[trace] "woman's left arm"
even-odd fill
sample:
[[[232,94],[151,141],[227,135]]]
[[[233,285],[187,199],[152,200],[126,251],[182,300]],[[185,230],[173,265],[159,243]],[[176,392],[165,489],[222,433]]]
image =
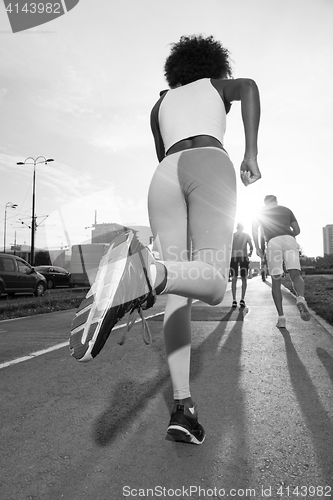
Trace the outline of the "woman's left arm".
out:
[[[245,185],[251,184],[261,178],[261,174],[257,163],[258,147],[258,133],[260,118],[260,100],[258,88],[254,80],[245,78],[231,80],[221,80],[221,84],[224,98],[227,102],[237,101],[241,101],[241,110],[245,136],[245,147],[244,158],[241,167],[241,176],[242,180]]]

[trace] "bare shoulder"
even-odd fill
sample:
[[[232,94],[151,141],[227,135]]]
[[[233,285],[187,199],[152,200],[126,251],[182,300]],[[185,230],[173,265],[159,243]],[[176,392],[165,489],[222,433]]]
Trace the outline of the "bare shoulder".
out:
[[[224,91],[225,86],[227,81],[229,80],[214,79],[210,79],[211,83],[215,89],[216,89],[224,103],[227,114],[230,110],[231,104],[230,100],[226,98]]]
[[[236,100],[240,100],[241,90],[245,87],[256,87],[256,84],[254,80],[249,78],[240,78],[236,79],[211,79],[212,84],[220,94],[222,98],[229,102],[235,101]]]

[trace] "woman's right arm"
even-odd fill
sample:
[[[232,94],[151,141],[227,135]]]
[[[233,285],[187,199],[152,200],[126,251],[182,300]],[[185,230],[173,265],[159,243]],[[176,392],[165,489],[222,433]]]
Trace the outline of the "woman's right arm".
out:
[[[241,101],[241,110],[245,136],[245,149],[244,158],[241,167],[241,176],[242,180],[245,185],[251,184],[261,178],[261,174],[257,163],[258,147],[258,133],[260,118],[260,100],[258,88],[254,80],[242,78],[241,79],[219,80],[219,89],[224,101],[230,103],[233,101]]]

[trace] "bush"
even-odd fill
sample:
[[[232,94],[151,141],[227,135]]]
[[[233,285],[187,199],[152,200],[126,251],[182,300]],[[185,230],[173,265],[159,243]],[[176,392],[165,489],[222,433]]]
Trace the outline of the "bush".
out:
[[[309,268],[307,268],[302,271],[307,275],[333,275],[333,269]]]

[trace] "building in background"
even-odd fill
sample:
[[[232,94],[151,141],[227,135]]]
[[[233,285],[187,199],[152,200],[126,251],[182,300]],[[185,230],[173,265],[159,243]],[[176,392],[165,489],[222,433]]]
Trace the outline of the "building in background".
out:
[[[152,240],[152,233],[150,227],[148,226],[129,225],[125,226],[115,223],[105,223],[99,224],[95,223],[92,228],[91,243],[111,243],[115,237],[123,232],[128,228],[132,229],[135,233],[140,242],[145,246],[149,245]]]
[[[136,235],[140,242],[145,246],[147,246],[151,244],[153,240],[152,232],[150,227],[148,226],[130,225],[126,226],[132,229],[136,232]]]
[[[327,224],[323,229],[323,241],[324,255],[328,255],[333,254],[333,224]]]
[[[139,226],[131,225],[125,226],[115,223],[107,223],[97,224],[96,220],[92,227],[91,238],[91,242],[87,242],[80,244],[73,245],[71,249],[71,259],[70,263],[71,281],[72,285],[83,286],[91,286],[95,280],[101,259],[115,238],[119,235],[123,233],[128,229],[132,229],[141,243],[146,246],[150,244],[152,239],[152,234],[150,228],[146,226]]]

